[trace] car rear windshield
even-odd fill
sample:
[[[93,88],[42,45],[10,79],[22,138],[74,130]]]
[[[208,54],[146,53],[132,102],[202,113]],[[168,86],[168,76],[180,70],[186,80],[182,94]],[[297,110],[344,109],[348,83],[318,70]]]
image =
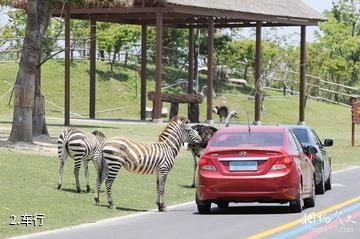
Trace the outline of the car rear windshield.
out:
[[[228,132],[226,133],[216,134],[210,144],[213,147],[229,147],[250,146],[281,146],[283,143],[283,132]]]
[[[292,131],[302,144],[304,143],[308,143],[309,141],[309,136],[308,138],[307,130],[305,129],[292,129]]]

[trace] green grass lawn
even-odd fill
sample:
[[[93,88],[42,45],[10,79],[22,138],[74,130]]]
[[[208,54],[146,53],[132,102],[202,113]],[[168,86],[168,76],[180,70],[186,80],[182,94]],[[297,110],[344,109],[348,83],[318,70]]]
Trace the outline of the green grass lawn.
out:
[[[122,169],[113,185],[113,198],[118,210],[108,209],[106,195],[103,190],[100,195],[101,206],[95,206],[93,198],[93,192],[96,174],[93,166],[90,166],[90,176],[92,192],[79,194],[75,192],[75,185],[73,173],[73,160],[69,158],[65,165],[63,191],[57,191],[58,161],[56,155],[46,156],[9,151],[0,148],[0,176],[1,182],[0,213],[0,238],[21,234],[52,229],[84,223],[90,223],[102,219],[155,209],[156,193],[155,175],[141,176],[129,173]],[[177,157],[174,169],[170,172],[167,183],[166,201],[169,205],[194,200],[194,190],[188,186],[192,183],[192,157],[190,152],[183,150]],[[148,125],[120,124],[111,124],[103,126],[95,124],[90,127],[84,123],[85,130],[100,129],[110,136],[118,133],[127,135],[135,139],[149,142],[154,141],[163,128],[163,125],[156,125],[152,127]],[[44,214],[45,218],[43,226],[10,225],[12,214],[17,217],[17,222],[21,222],[21,215],[26,214]],[[82,168],[80,174],[81,186],[85,190],[85,179],[83,175],[84,172]],[[52,132],[57,132],[62,127],[55,125],[49,127]]]
[[[0,238],[74,225],[156,208],[155,176],[141,176],[130,174],[122,169],[113,187],[113,199],[119,210],[108,210],[105,193],[101,194],[102,207],[95,207],[92,193],[78,194],[74,192],[73,162],[70,158],[66,164],[63,186],[64,190],[60,192],[56,190],[58,171],[58,162],[56,154],[49,156],[8,150],[0,147]],[[356,128],[358,147],[351,147],[351,110],[346,107],[310,100],[306,108],[305,115],[306,123],[314,128],[322,139],[329,138],[334,139],[334,146],[328,149],[333,159],[333,169],[337,170],[360,164],[360,127]],[[140,88],[138,75],[132,70],[118,64],[113,74],[108,72],[108,65],[99,61],[98,66],[97,95],[96,106],[98,111],[119,108],[113,111],[98,113],[96,118],[129,119],[139,119]],[[42,91],[48,102],[46,106],[47,121],[50,135],[54,140],[63,129],[62,111],[53,104],[63,107],[63,62],[51,61],[44,65],[42,77]],[[153,142],[163,129],[164,125],[145,123],[140,124],[122,123],[114,121],[101,122],[97,121],[82,121],[71,119],[72,126],[88,131],[96,129],[103,131],[108,137],[120,135],[144,142]],[[192,155],[184,150],[177,158],[175,166],[168,179],[166,197],[168,204],[172,204],[194,200],[194,190],[188,187],[192,180]],[[298,120],[298,96],[284,96],[268,91],[265,100],[265,110],[262,114],[263,124],[296,124]],[[238,88],[221,83],[216,83],[218,95],[214,100],[214,105],[225,104],[239,113],[239,119],[232,121],[239,124],[246,124],[249,118],[250,124],[254,118],[254,99],[248,94],[249,88]],[[75,62],[72,66],[71,92],[71,111],[81,115],[86,118],[88,113],[88,62]],[[0,64],[0,121],[0,135],[6,135],[10,133],[13,106],[8,104],[10,94],[6,94],[16,77],[17,64]],[[30,214],[41,213],[45,215],[44,225],[39,227],[19,225],[10,227],[11,215],[16,215],[18,222],[24,213]],[[172,69],[165,68],[165,79],[171,84],[177,72]],[[153,66],[149,67],[148,91],[153,90]],[[206,100],[200,106],[200,120],[206,120]],[[187,105],[180,105],[180,115],[187,115]],[[95,171],[91,165],[91,182],[95,182]],[[81,185],[84,190],[83,170],[81,171]],[[214,120],[218,120],[217,116],[213,114]],[[218,128],[223,126],[215,122]],[[202,77],[201,84],[205,84]],[[147,106],[152,106],[149,101]]]

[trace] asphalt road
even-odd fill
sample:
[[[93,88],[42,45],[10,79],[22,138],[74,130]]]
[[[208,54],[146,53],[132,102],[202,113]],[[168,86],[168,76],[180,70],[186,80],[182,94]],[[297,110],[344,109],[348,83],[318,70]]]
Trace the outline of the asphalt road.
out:
[[[229,209],[223,210],[218,209],[213,205],[211,215],[198,215],[195,203],[189,203],[172,207],[165,213],[159,213],[155,211],[137,214],[121,218],[107,220],[95,223],[25,236],[26,238],[47,239],[57,239],[74,238],[87,239],[98,238],[147,239],[151,238],[182,239],[243,238],[300,238],[304,239],[315,238],[333,239],[331,238],[360,238],[360,186],[359,182],[360,176],[360,168],[354,168],[349,170],[333,173],[333,189],[322,195],[316,195],[316,207],[305,209],[301,214],[290,213],[286,205],[268,204],[231,204]]]

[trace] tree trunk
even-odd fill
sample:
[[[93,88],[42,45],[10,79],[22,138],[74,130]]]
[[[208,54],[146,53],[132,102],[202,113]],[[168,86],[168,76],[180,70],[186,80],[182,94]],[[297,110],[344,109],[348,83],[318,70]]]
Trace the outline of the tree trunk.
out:
[[[28,0],[26,31],[19,68],[14,89],[14,111],[12,128],[9,139],[11,141],[19,141],[32,142],[33,136],[33,114],[34,110],[38,111],[38,105],[34,108],[35,102],[38,103],[42,100],[35,100],[35,96],[37,80],[38,63],[40,58],[41,46],[44,34],[47,28],[50,14],[51,7],[50,4],[51,0]],[[39,88],[37,92],[41,92]]]
[[[105,51],[103,50],[99,50],[99,54],[100,54],[101,61],[105,61]]]
[[[40,60],[37,68],[36,81],[35,93],[34,106],[32,120],[33,132],[33,136],[45,135],[48,136],[48,132],[46,123],[45,112],[45,98],[41,93],[41,73]]]

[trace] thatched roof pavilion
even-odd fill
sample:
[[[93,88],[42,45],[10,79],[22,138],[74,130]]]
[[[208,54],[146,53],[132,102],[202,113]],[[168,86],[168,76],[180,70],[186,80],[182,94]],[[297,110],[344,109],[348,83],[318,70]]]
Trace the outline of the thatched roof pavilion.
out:
[[[55,4],[52,16],[65,17],[65,35],[69,37],[69,22],[70,18],[91,20],[91,33],[92,37],[90,55],[90,118],[95,118],[95,87],[96,77],[95,73],[96,65],[96,21],[102,21],[129,24],[137,24],[142,26],[142,47],[141,102],[141,119],[145,119],[146,85],[146,33],[147,26],[156,26],[156,77],[154,122],[161,122],[161,85],[162,51],[162,33],[164,25],[189,29],[189,87],[188,92],[192,94],[193,70],[193,28],[208,27],[208,80],[207,121],[212,122],[212,111],[213,65],[214,27],[256,27],[256,81],[260,79],[261,69],[261,28],[269,26],[299,26],[301,30],[300,79],[300,96],[299,123],[303,123],[305,119],[304,113],[305,89],[305,52],[306,26],[313,26],[327,19],[300,0],[210,0],[117,0],[113,1],[107,0],[100,1],[90,0],[83,0],[80,5],[78,0],[76,5],[73,0],[66,4]],[[65,124],[69,125],[69,102],[70,91],[69,86],[70,74],[66,74],[65,83]],[[261,123],[260,101],[262,92],[257,92],[255,98],[255,116],[253,120],[257,123]],[[14,6],[26,9],[27,0],[8,1]],[[69,50],[70,38],[66,37],[66,49]],[[67,57],[65,66],[69,68],[69,61]],[[0,2],[6,2],[6,0],[0,0]]]

